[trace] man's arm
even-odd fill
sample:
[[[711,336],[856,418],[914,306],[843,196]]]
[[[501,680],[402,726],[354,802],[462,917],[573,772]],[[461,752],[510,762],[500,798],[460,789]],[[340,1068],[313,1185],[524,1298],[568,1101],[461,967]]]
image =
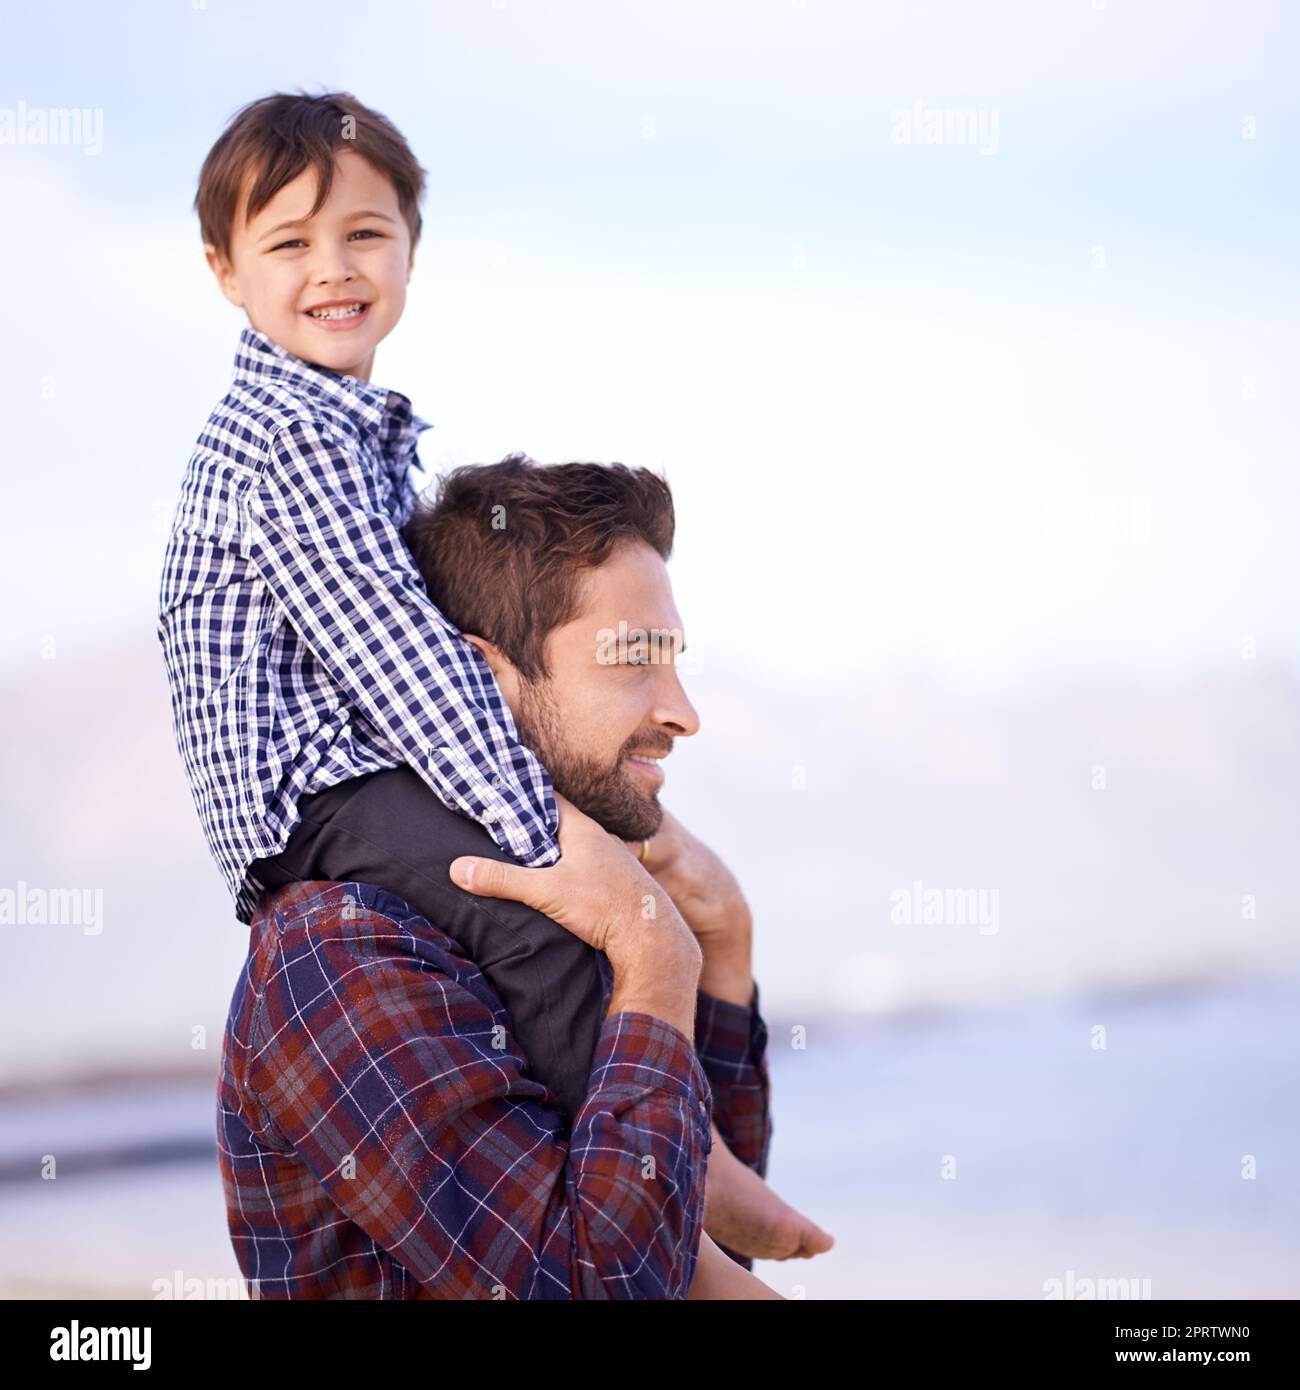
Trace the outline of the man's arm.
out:
[[[709,1173],[713,1177],[716,1164],[737,1160],[766,1180],[772,1129],[769,1080],[766,1064],[767,1029],[759,1011],[757,983],[751,980],[752,1004],[747,1007],[698,990],[695,1029],[695,1048],[711,1087],[713,1134],[716,1141],[711,1152]],[[720,1240],[721,1250],[746,1271],[753,1270],[753,1257],[740,1253]],[[709,1222],[716,1220],[717,1212],[709,1207]]]
[[[745,1007],[708,995],[702,987],[698,993],[695,1026],[695,1049],[712,1090],[712,1120],[725,1144],[736,1158],[766,1179],[772,1131],[769,1076],[766,1064],[767,1030],[759,1009],[758,988],[754,983],[752,1006]]]
[[[758,987],[752,973],[752,916],[738,889],[733,896],[710,901],[706,912],[698,895],[694,901],[684,893],[696,922],[702,924],[696,935],[703,955],[695,1022],[696,1049],[713,1090],[713,1116],[716,1130],[734,1156],[765,1179],[771,1138],[770,1085],[766,1064],[767,1029],[760,1013]]]
[[[335,1204],[437,1296],[448,1298],[682,1298],[693,1280],[701,1232],[704,1164],[710,1146],[708,1085],[686,1035],[660,1018],[637,1012],[612,1013],[602,1024],[586,1101],[568,1135],[558,1113],[545,1105],[509,1032],[508,1018],[478,970],[443,948],[450,942],[417,918],[398,921],[371,906],[356,904],[285,923],[255,1019],[249,1085],[266,1116],[268,1131],[293,1147]]]
[[[513,720],[485,661],[432,604],[412,558],[365,469],[327,431],[306,421],[294,421],[277,432],[257,483],[248,493],[243,534],[248,557],[316,657],[397,757],[410,765],[450,808],[485,825],[499,846],[530,866],[550,865],[558,858],[556,806],[548,772],[518,740]]]
[[[702,956],[695,1021],[696,1048],[713,1090],[713,1116],[717,1133],[736,1158],[765,1178],[771,1136],[770,1087],[765,1063],[767,1031],[759,1011],[757,986],[752,973],[752,914],[737,881],[719,857],[688,830],[665,808],[659,832],[651,840],[645,867],[666,890],[700,945]]]
[[[563,858],[559,866],[535,871],[469,857],[455,860],[451,867],[453,879],[474,892],[523,902],[573,930],[607,956],[614,975],[607,1012],[645,1012],[668,1020],[693,1035],[704,954],[693,926],[688,925],[663,887],[611,837],[560,797]],[[782,1258],[791,1237],[801,1247],[801,1230],[788,1230],[793,1211],[772,1210],[764,1181],[718,1142],[711,1150],[705,1204],[707,1234],[713,1235],[715,1226],[758,1254],[773,1250]],[[700,1289],[692,1283],[690,1297],[772,1296],[762,1283],[734,1265],[730,1253],[713,1241],[701,1242],[698,1260]],[[653,885],[657,911],[646,918],[644,888]],[[716,1282],[709,1276],[720,1266],[725,1277]],[[724,1159],[722,1174],[714,1168],[714,1158]]]
[[[772,1243],[772,1214],[801,1220],[796,1212],[764,1189],[745,1198],[746,1184],[737,1180],[747,1167],[751,1184],[766,1178],[771,1137],[770,1088],[765,1062],[767,1031],[759,1012],[757,988],[752,972],[752,915],[737,882],[720,858],[665,809],[659,832],[651,841],[646,867],[670,894],[700,944],[702,959],[695,1022],[696,1049],[712,1088],[714,1145],[709,1162],[709,1187],[706,1215],[709,1233],[731,1232],[750,1243],[749,1248],[764,1252]],[[754,1259],[718,1240],[722,1251],[745,1270],[752,1270]],[[756,1229],[763,1238],[753,1244]]]

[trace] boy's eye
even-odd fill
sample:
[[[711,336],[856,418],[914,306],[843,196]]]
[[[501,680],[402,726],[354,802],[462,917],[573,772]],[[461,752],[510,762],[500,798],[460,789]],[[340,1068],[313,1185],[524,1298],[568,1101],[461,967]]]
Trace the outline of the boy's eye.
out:
[[[272,251],[304,245],[306,243],[301,239],[293,239],[281,243],[272,248]],[[372,229],[358,229],[349,236],[380,237],[384,234]]]

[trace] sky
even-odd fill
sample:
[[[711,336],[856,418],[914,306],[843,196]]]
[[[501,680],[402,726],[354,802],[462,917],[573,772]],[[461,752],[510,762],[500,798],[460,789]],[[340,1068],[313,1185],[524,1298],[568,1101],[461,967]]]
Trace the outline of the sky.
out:
[[[665,803],[732,866],[755,912],[754,966],[778,1061],[777,1182],[836,1230],[860,1293],[963,1282],[1065,1272],[1165,1268],[1191,1288],[1294,1288],[1217,1167],[1245,1150],[1287,1159],[1266,1053],[1278,1006],[1211,988],[1249,974],[1296,994],[1300,907],[1292,864],[1300,767],[1300,488],[1296,466],[1300,6],[1256,0],[960,0],[903,4],[866,0],[433,0],[394,2],[134,0],[123,6],[57,1],[8,8],[0,57],[0,408],[0,606],[0,888],[101,893],[104,929],[9,927],[0,1003],[0,1086],[135,1068],[188,1075],[214,1060],[247,941],[203,841],[174,741],[155,623],[166,534],[193,441],[226,388],[242,320],[210,279],[191,206],[202,158],[237,107],[274,90],[350,90],[398,124],[428,172],[425,227],[403,321],[377,355],[374,380],[412,397],[427,476],[522,449],[541,461],[616,460],[662,470],[673,488],[679,525],[671,573],[690,652],[678,663],[703,728],[669,764]],[[218,1193],[171,1199],[155,1174],[128,1240],[101,1224],[130,1201],[71,1215],[80,1245],[106,1231],[101,1273],[126,1249],[170,1249],[198,1222],[227,1254]],[[930,1152],[951,1152],[954,1134],[988,1161],[972,1192],[981,1222],[934,1221]],[[898,895],[937,888],[987,897],[997,926],[897,915]],[[19,112],[88,112],[79,144],[16,143]],[[853,1051],[828,1024],[836,1018],[900,1023]],[[1104,1081],[1082,1031],[1100,1017],[1115,1029]],[[1138,1129],[1149,1139],[1145,1176],[1118,1154]],[[1006,1232],[1022,1229],[1049,1252],[1042,1270]],[[1071,1006],[1049,1030],[1032,1026],[1041,1000]],[[1003,1014],[980,1033],[950,1020],[983,1008]],[[988,1231],[1005,1258],[990,1276]]]
[[[217,1031],[242,948],[176,758],[154,623],[165,537],[193,440],[226,387],[241,323],[206,271],[191,203],[202,158],[235,108],[274,89],[350,89],[399,124],[430,175],[423,237],[404,319],[376,356],[375,381],[405,392],[432,427],[420,444],[427,475],[522,448],[541,461],[616,460],[665,472],[679,520],[671,572],[689,649],[680,666],[703,733],[673,759],[666,802],[733,865],[764,920],[756,961],[773,1011],[930,1007],[1026,991],[1216,974],[1293,957],[1297,905],[1290,863],[1300,700],[1295,377],[1299,199],[1295,9],[1259,4],[619,4],[233,5],[20,8],[0,58],[0,263],[4,268],[0,713],[11,731],[0,787],[0,881],[103,886],[108,947],[23,934],[11,1023],[59,991],[81,1022],[22,1032],[39,1057],[159,1047],[138,1028],[143,996],[170,1001],[154,1031],[209,1014]],[[891,922],[893,894],[917,882],[1000,891],[998,935]],[[19,111],[89,111],[83,144],[15,144]],[[181,956],[169,952],[179,900],[192,918]]]
[[[1269,661],[1297,668],[1293,346],[1300,216],[1294,7],[1126,3],[868,5],[818,3],[584,4],[481,0],[414,5],[244,4],[21,7],[0,60],[0,112],[74,107],[96,114],[100,147],[0,144],[0,179],[11,214],[0,227],[9,331],[0,341],[8,461],[3,473],[7,607],[0,675],[23,672],[49,643],[80,653],[150,628],[168,518],[194,437],[226,385],[241,318],[210,281],[190,204],[201,159],[233,109],[273,89],[346,87],[393,118],[429,172],[426,225],[404,321],[379,351],[374,380],[404,391],[433,426],[421,451],[429,475],[522,448],[540,460],[616,459],[665,471],[679,505],[674,584],[697,658],[794,685],[814,659],[834,679],[906,666],[970,684],[1009,683],[1056,669],[1148,676],[1239,661],[1243,642]],[[980,139],[956,144],[964,111]],[[930,119],[948,143],[918,143]]]

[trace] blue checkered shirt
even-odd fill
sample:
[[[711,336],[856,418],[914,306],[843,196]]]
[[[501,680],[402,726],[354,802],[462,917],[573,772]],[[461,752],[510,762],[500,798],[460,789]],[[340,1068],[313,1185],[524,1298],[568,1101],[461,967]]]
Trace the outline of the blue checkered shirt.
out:
[[[556,862],[558,815],[549,774],[524,745],[483,655],[434,606],[400,533],[416,502],[407,471],[418,466],[417,435],[426,428],[403,395],[310,365],[248,326],[241,333],[233,382],[199,436],[184,477],[164,561],[157,626],[169,678],[176,738],[208,844],[233,896],[239,921],[250,924],[263,884],[247,871],[254,860],[279,853],[297,823],[299,798],[369,772],[409,764],[450,808],[485,825],[499,846],[530,867]]]

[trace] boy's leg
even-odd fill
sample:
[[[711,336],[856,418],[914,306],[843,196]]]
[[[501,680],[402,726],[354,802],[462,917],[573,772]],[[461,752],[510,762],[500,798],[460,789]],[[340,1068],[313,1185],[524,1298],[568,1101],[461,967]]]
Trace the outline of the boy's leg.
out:
[[[315,879],[369,883],[392,892],[455,941],[492,984],[510,1016],[511,1029],[529,1063],[529,1074],[553,1092],[567,1122],[571,1123],[586,1096],[592,1059],[604,1014],[604,987],[597,951],[548,918],[514,901],[478,898],[456,887],[447,873],[453,859],[468,854],[510,862],[482,826],[448,809],[413,770],[404,767],[359,777],[303,799],[299,808],[302,819],[282,853],[252,866],[260,880],[270,886]]]

